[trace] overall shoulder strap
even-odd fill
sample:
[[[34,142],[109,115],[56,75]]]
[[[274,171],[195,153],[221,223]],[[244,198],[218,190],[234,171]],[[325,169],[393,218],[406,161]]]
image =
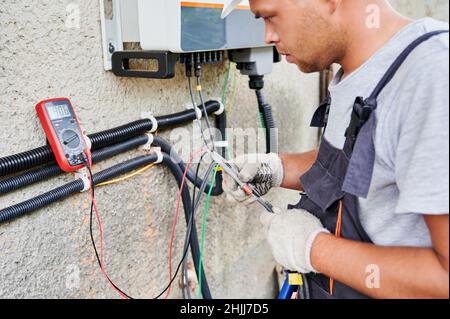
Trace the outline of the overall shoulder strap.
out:
[[[377,99],[382,90],[388,85],[407,58],[420,44],[435,36],[450,32],[447,30],[439,30],[424,34],[409,44],[395,60],[388,69],[371,94],[367,100],[361,97],[357,97],[354,103],[352,115],[349,127],[347,129],[345,135],[347,139],[344,148],[347,154],[351,155],[360,131],[363,126],[371,117],[378,104]]]
[[[390,82],[401,66],[408,57],[414,50],[416,48],[421,44],[431,38],[438,35],[449,32],[449,30],[436,30],[438,31],[433,31],[425,34],[421,36],[414,41],[400,54],[389,68],[383,77],[377,85],[368,99],[368,100],[372,101],[376,101],[379,95],[386,85],[390,83]]]
[[[376,127],[376,120],[374,112],[377,107],[377,99],[380,93],[384,88],[393,78],[396,73],[403,63],[415,48],[432,37],[449,32],[448,30],[440,30],[427,33],[412,42],[397,58],[387,71],[370,96],[365,101],[361,98],[357,99],[355,103],[355,108],[349,130],[347,132],[347,139],[344,147],[351,156],[342,190],[350,194],[367,199],[372,178],[375,160],[374,132]]]

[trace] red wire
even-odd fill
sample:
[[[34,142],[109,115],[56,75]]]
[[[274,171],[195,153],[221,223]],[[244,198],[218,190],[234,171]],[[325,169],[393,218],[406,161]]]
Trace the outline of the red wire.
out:
[[[173,219],[171,236],[170,240],[169,251],[169,287],[166,294],[165,298],[166,300],[169,296],[171,291],[171,287],[172,285],[170,282],[172,278],[172,259],[173,243],[175,232],[177,221],[179,214],[180,205],[181,203],[182,193],[186,178],[189,167],[193,159],[206,151],[206,148],[204,148],[200,150],[191,155],[189,159],[186,164],[186,169],[185,169],[182,181],[178,195],[178,199],[177,204],[176,213]]]
[[[103,229],[101,221],[100,216],[95,200],[93,193],[92,186],[93,186],[93,182],[90,176],[89,175],[90,187],[90,195],[96,216],[98,226],[100,242],[100,268],[103,274],[112,288],[124,299],[130,299],[115,287],[110,278],[105,270],[104,263],[104,248],[103,233]],[[89,156],[89,163],[91,163],[91,160]]]

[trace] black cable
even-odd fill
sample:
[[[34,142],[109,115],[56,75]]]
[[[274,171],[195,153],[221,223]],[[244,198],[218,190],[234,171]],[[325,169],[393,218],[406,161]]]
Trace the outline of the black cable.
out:
[[[192,229],[190,238],[190,242],[191,252],[197,276],[202,276],[202,293],[205,299],[212,299],[212,296],[209,287],[204,269],[202,266],[202,272],[203,273],[199,274],[199,264],[200,248],[197,231],[195,224],[195,220],[192,223]],[[179,187],[180,187],[183,179],[184,173],[176,162],[174,162],[170,156],[166,154],[163,154],[163,161],[170,170],[177,181]],[[185,214],[186,224],[189,224],[190,217],[192,213],[191,207],[192,207],[191,199],[189,191],[186,183],[182,190],[182,200]],[[204,180],[202,186],[205,187],[206,185],[206,180]],[[205,188],[201,189],[200,195],[204,193],[204,189]],[[211,172],[212,168],[207,170]],[[199,207],[197,205],[193,207]]]
[[[184,299],[189,299],[191,299],[191,296],[188,285],[189,281],[188,280],[186,260],[186,258],[183,262],[182,270],[182,274],[183,282],[182,280],[183,287],[183,291],[182,289]],[[206,154],[202,154],[196,169],[195,177],[194,181],[194,185],[197,185],[198,178],[201,165],[201,161],[202,162],[205,155]],[[193,203],[192,208],[192,212],[194,212],[195,208],[195,203],[196,193],[197,187],[195,186],[193,187],[192,196]],[[182,247],[187,247],[190,245],[189,244],[188,240],[191,235],[192,234],[186,234],[184,246]],[[187,233],[193,231],[188,228],[186,230]],[[195,218],[194,214],[193,213],[191,218],[193,219]],[[185,294],[185,290],[187,291],[187,298]],[[187,288],[185,289],[185,288],[185,284]]]
[[[159,299],[170,287],[176,278],[182,264],[186,258],[189,248],[189,244],[185,249],[181,260],[178,265],[176,270],[175,273],[167,286],[167,287],[156,297],[152,299]]]
[[[215,150],[214,139],[212,132],[211,124],[209,120],[208,113],[207,113],[204,101],[203,96],[201,85],[201,66],[200,64],[196,65],[196,78],[197,86],[199,87],[198,92],[198,93],[200,100],[200,105],[202,106],[203,114],[206,120],[208,132],[209,132],[210,138],[212,145],[212,150]]]
[[[92,171],[91,166],[88,161],[85,157],[83,157],[86,167],[89,173],[92,195],[91,205],[90,212],[90,236],[91,240],[94,250],[99,267],[103,270],[104,273],[111,285],[121,293],[125,296],[130,299],[135,299],[126,293],[115,284],[106,273],[101,262],[98,252],[93,234],[93,214],[94,206],[95,194],[95,190],[94,179]]]
[[[176,271],[166,288],[154,299],[158,299],[160,297],[169,289],[173,282],[176,278],[180,269],[184,264],[186,260],[187,254],[190,246],[192,250],[191,242],[193,237],[198,240],[196,230],[194,233],[195,225],[195,212],[198,207],[199,200],[192,204],[189,219],[187,223],[187,227],[185,239],[184,250],[183,256],[180,262],[177,267]],[[203,190],[206,186],[206,181],[211,172],[210,168],[206,175],[200,188],[201,191],[199,195],[200,197],[204,192]],[[209,291],[209,287],[207,287],[203,290],[206,295],[208,299],[212,299]],[[202,158],[203,160],[204,155],[202,155],[200,162],[197,167],[196,176],[198,176],[199,170],[201,163]],[[194,187],[192,200],[195,200],[196,188]],[[192,253],[194,261],[199,260],[194,259],[196,254]],[[204,271],[202,271],[203,278],[207,278],[204,275]],[[196,266],[196,271],[198,275],[198,266]],[[184,288],[183,290],[183,297],[184,295]]]
[[[180,269],[180,268],[186,259],[190,246],[190,244],[189,244],[185,247],[184,251],[183,256],[177,267],[175,272],[166,288],[156,297],[152,299],[159,299],[170,287],[176,278]],[[189,222],[187,226],[187,228],[191,227],[194,221],[193,217],[195,216],[192,214],[191,214]]]
[[[156,297],[154,299],[160,298],[170,287],[177,276],[181,266],[186,257],[189,247],[191,246],[191,249],[196,246],[198,247],[198,238],[196,233],[197,232],[193,233],[194,215],[193,210],[191,210],[189,219],[188,224],[188,229],[191,228],[191,243],[194,235],[197,240],[197,245],[192,246],[192,245],[188,245],[185,249],[183,256],[177,267],[176,271],[172,277],[167,287]],[[90,219],[90,233],[92,242],[97,260],[100,267],[102,268],[100,259],[93,235],[93,231],[92,224],[93,216],[94,200],[91,204]],[[105,271],[105,275],[109,281],[117,290],[130,299],[134,299],[117,286],[109,277]],[[172,160],[165,153],[163,157],[166,164]],[[93,175],[89,165],[87,165],[88,170],[91,178],[91,181],[94,181]],[[95,199],[95,187],[92,182],[92,195]],[[205,292],[210,297],[209,287],[206,287]],[[203,270],[202,275],[205,281],[206,280],[206,276]],[[186,211],[186,204],[183,200],[183,206]],[[183,191],[188,188],[185,184]],[[192,256],[196,255],[194,252]],[[198,266],[196,269],[198,273]]]
[[[188,77],[188,82],[189,92],[193,107],[197,115],[197,105],[194,96],[192,86],[192,82],[190,77]],[[201,119],[197,117],[197,122],[199,126],[201,136],[206,147],[209,149],[208,141],[207,141],[205,136],[204,134],[203,127]]]
[[[158,136],[155,136],[153,144],[156,146],[161,147],[162,152],[169,154],[173,159],[179,166],[183,172],[186,170],[186,164],[181,158],[178,153],[174,151],[172,146],[165,140]],[[218,172],[217,176],[216,181],[215,187],[213,187],[212,196],[219,196],[223,194],[223,190],[222,185],[223,179],[222,172]],[[188,180],[192,183],[199,189],[204,180],[197,178],[197,182],[195,182],[195,174],[189,169],[186,176]],[[210,185],[207,185],[206,189],[210,188]],[[207,190],[204,192],[208,192]]]

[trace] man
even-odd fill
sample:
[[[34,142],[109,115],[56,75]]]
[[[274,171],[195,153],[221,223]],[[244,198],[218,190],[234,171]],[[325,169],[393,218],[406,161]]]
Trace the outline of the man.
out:
[[[329,87],[329,100],[317,110],[312,125],[326,127],[320,150],[302,154],[280,154],[248,155],[235,160],[242,180],[251,184],[264,194],[273,186],[303,191],[300,203],[287,209],[280,209],[274,216],[263,211],[261,219],[267,229],[267,238],[276,260],[287,269],[306,274],[312,298],[449,298],[449,46],[448,25],[429,18],[412,21],[401,16],[384,0],[250,0],[251,9],[257,18],[265,19],[267,43],[274,44],[290,63],[296,64],[301,71],[309,73],[324,70],[335,62],[342,67]],[[247,198],[235,183],[226,177],[225,188],[238,200],[243,202]],[[241,1],[230,1],[223,14],[224,18]]]

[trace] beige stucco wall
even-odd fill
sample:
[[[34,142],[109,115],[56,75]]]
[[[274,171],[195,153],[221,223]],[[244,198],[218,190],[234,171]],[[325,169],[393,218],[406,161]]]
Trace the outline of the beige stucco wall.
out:
[[[69,1],[62,0],[40,1],[0,0],[0,157],[41,146],[45,140],[34,110],[35,103],[48,97],[69,96],[77,107],[80,119],[87,132],[96,132],[138,119],[142,111],[153,111],[157,116],[181,111],[189,100],[186,82],[180,67],[174,79],[166,81],[118,78],[103,69],[99,7],[98,1],[87,0]],[[0,298],[21,297],[36,298],[117,298],[100,274],[91,248],[88,229],[88,196],[84,193],[9,223],[0,225]],[[154,297],[167,283],[167,253],[171,224],[175,208],[176,183],[165,168],[158,167],[142,175],[117,185],[98,190],[96,195],[105,231],[107,269],[117,284],[138,299]],[[214,298],[270,298],[274,296],[273,260],[260,230],[257,212],[221,197],[213,199],[209,215],[206,242],[205,265]],[[303,75],[293,66],[282,63],[275,66],[273,74],[267,77],[266,96],[272,102],[280,130],[281,151],[304,151],[315,147],[317,132],[306,127],[318,100],[318,74]],[[229,120],[229,127],[259,127],[254,95],[247,87],[247,78],[238,75],[238,92]],[[0,198],[0,208],[12,205],[72,180],[72,176],[68,174]],[[397,1],[404,12],[418,16],[435,14],[448,21],[448,1]],[[226,69],[226,63],[204,68],[204,88],[208,97],[220,96]],[[67,28],[65,24],[69,4],[77,4],[81,14],[80,28]],[[185,228],[180,218],[174,251],[174,261],[180,260]],[[277,204],[296,201],[296,193],[277,191],[269,197]],[[97,171],[141,153],[134,151],[97,165]],[[181,297],[176,283],[172,297]],[[161,132],[167,138],[170,132]]]

